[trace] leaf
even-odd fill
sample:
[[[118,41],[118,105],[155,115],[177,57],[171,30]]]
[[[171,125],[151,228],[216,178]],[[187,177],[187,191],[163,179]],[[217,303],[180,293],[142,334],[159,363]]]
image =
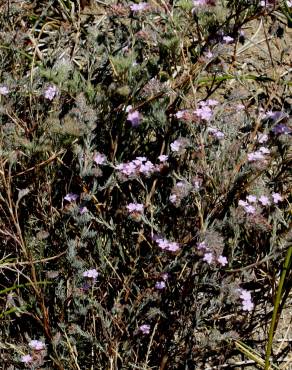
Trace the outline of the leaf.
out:
[[[19,203],[21,199],[27,195],[30,191],[30,189],[28,188],[24,189],[19,190],[18,197],[17,203],[18,201]]]

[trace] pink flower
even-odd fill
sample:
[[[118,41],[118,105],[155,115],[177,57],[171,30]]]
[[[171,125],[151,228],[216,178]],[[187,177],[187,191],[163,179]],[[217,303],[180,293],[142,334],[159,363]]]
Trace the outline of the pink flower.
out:
[[[175,203],[177,200],[177,195],[175,194],[171,194],[169,197],[169,199],[171,203]]]
[[[156,282],[155,287],[156,289],[161,290],[165,288],[166,286],[165,282],[163,281],[158,281],[160,282]]]
[[[139,329],[144,335],[146,334],[149,334],[150,332],[150,325],[146,324],[142,325],[139,327]]]
[[[217,100],[213,99],[208,99],[207,102],[208,106],[215,106],[219,104],[219,102]]]
[[[124,163],[118,164],[115,168],[121,172],[123,174],[127,176],[130,176],[136,173],[137,168],[135,164],[130,162],[131,163]]]
[[[170,144],[171,150],[174,152],[178,152],[181,148],[181,144],[179,140],[175,140],[174,142]]]
[[[211,51],[209,51],[204,54],[207,59],[209,59],[213,58],[214,55],[213,54]]]
[[[215,137],[218,139],[223,139],[225,135],[224,134],[223,132],[215,128],[208,128],[207,130]]]
[[[278,202],[283,200],[282,196],[278,193],[273,193],[272,196],[274,203],[277,204]]]
[[[184,150],[189,144],[189,140],[186,138],[180,137],[182,138],[180,138],[176,140],[172,143],[170,145],[171,150],[174,152],[180,152]]]
[[[122,163],[116,166],[115,168],[120,171],[123,175],[128,176],[134,176],[140,174],[138,173],[143,174],[147,176],[151,174],[156,171],[156,167],[154,165],[151,161],[148,161],[146,157],[135,157],[137,158],[132,161],[127,163]]]
[[[254,195],[248,195],[246,198],[248,202],[252,203],[256,203],[257,201],[257,197]]]
[[[256,210],[255,207],[254,207],[250,205],[249,205],[245,207],[245,211],[250,214],[254,214]]]
[[[88,212],[88,208],[85,206],[83,206],[79,208],[79,213],[82,215]]]
[[[142,2],[138,4],[134,4],[130,5],[130,8],[132,12],[140,12],[146,10],[148,8],[149,4],[145,2]]]
[[[165,239],[158,238],[157,240],[156,238],[156,241],[159,247],[163,250],[168,248],[168,241]]]
[[[140,113],[136,110],[137,111],[132,111],[128,113],[127,119],[130,123],[131,121],[132,127],[136,127],[140,125],[141,117]]]
[[[143,156],[140,156],[136,157],[136,160],[141,161],[139,162],[143,162],[142,163],[147,161],[147,158]]]
[[[238,204],[243,207],[245,207],[249,204],[248,203],[242,200],[239,200]]]
[[[225,266],[228,262],[227,258],[224,256],[220,255],[217,259],[218,263],[222,265],[223,266]]]
[[[98,165],[100,165],[104,164],[105,160],[106,162],[106,157],[105,155],[100,153],[96,153],[93,158],[94,162]]]
[[[196,109],[194,112],[198,117],[204,120],[209,121],[212,117],[213,113],[209,106],[205,105],[206,106],[201,106],[201,108]]]
[[[197,249],[200,250],[206,250],[208,249],[207,245],[205,241],[201,241],[203,242],[199,242],[197,245]]]
[[[215,1],[217,0],[193,0],[193,4],[195,7],[206,6],[215,6]]]
[[[178,243],[174,242],[169,242],[167,250],[173,252],[177,252],[175,251],[179,250],[180,247]]]
[[[164,281],[167,281],[169,277],[169,274],[167,273],[163,273],[161,276]]]
[[[242,289],[240,291],[241,295],[240,293],[240,298],[243,300],[251,300],[251,293],[249,291]]]
[[[245,201],[241,200],[239,200],[238,204],[243,207],[246,212],[247,213],[254,214],[256,210],[254,206],[251,205]]]
[[[242,309],[245,311],[249,311],[249,312],[253,310],[254,306],[254,304],[250,301],[243,301],[242,304]]]
[[[77,200],[78,196],[78,194],[70,193],[69,193],[64,197],[64,201],[65,200],[69,202],[72,202]]]
[[[275,125],[272,129],[272,133],[273,131],[276,134],[282,135],[281,134],[287,135],[291,133],[292,131],[289,127],[284,124],[278,123],[280,124]]]
[[[53,100],[55,96],[56,96],[59,91],[57,87],[58,86],[52,85],[50,86],[46,89],[44,93],[44,97],[49,100]]]
[[[268,135],[266,134],[259,134],[257,139],[259,143],[263,143],[267,141],[268,141]]]
[[[158,238],[156,241],[160,249],[170,251],[172,252],[176,252],[180,248],[179,244],[175,242],[171,242],[166,239]]]
[[[209,0],[193,0],[193,5],[196,6],[203,6],[207,5],[208,1]]]
[[[238,289],[239,294],[240,292],[240,297],[242,301],[242,309],[245,311],[252,311],[253,307],[254,309],[254,304],[252,303],[251,294],[250,292],[244,289]]]
[[[1,86],[0,87],[0,95],[5,95],[9,94],[9,90],[7,86],[3,85]]]
[[[260,151],[256,151],[254,152],[248,153],[248,161],[253,162],[253,161],[257,161],[264,160],[265,158],[262,152]]]
[[[238,111],[245,109],[245,106],[242,104],[238,104],[237,103],[236,108]]]
[[[269,111],[265,114],[264,118],[269,118],[275,121],[282,119],[286,117],[288,117],[287,113],[286,113],[282,111]]]
[[[126,207],[130,213],[135,212],[142,213],[144,209],[144,205],[143,204],[135,203],[129,203]]]
[[[271,151],[267,148],[265,147],[261,147],[260,146],[259,151],[264,154],[269,154],[270,152]]]
[[[205,253],[203,259],[203,261],[208,262],[206,263],[211,264],[213,260],[213,254],[211,253]]]
[[[176,186],[180,188],[184,187],[185,186],[185,182],[184,181],[180,181],[176,183]]]
[[[158,158],[160,162],[164,162],[168,160],[168,155],[160,155]]]
[[[184,116],[187,111],[185,110],[180,110],[182,111],[178,111],[175,115],[177,119],[185,118],[184,117]]]
[[[287,0],[286,3],[287,7],[292,7],[292,1]]]
[[[259,202],[264,206],[270,205],[271,204],[269,198],[266,196],[262,195],[259,199]]]
[[[45,345],[42,341],[38,340],[32,340],[28,343],[29,347],[30,347],[35,350],[41,350],[45,349]]]
[[[99,276],[99,274],[96,269],[91,269],[83,272],[83,277],[85,277],[95,279]]]
[[[31,355],[28,354],[26,355],[21,356],[21,360],[20,361],[26,364],[29,364],[33,359]]]
[[[235,39],[229,36],[223,36],[223,41],[227,44],[229,44],[233,42],[234,40]]]
[[[148,162],[144,162],[146,163],[141,165],[139,170],[141,174],[142,173],[146,175],[150,175],[153,171],[154,173],[155,168],[154,164],[150,161],[146,161]]]

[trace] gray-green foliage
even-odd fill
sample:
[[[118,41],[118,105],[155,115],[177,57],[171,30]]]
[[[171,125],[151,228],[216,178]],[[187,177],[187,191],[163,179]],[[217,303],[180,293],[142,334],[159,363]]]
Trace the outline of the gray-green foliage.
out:
[[[289,129],[287,117],[278,122],[260,116],[264,111],[286,111],[290,86],[280,77],[271,82],[245,72],[236,55],[240,30],[253,28],[255,20],[263,16],[263,11],[257,4],[244,1],[217,2],[216,6],[195,7],[191,1],[155,2],[145,11],[131,12],[128,2],[105,4],[99,1],[90,10],[82,9],[80,14],[74,1],[40,2],[28,8],[15,5],[9,10],[0,4],[0,20],[4,30],[0,34],[0,87],[9,86],[9,94],[0,94],[0,224],[3,258],[0,262],[3,317],[3,341],[11,344],[11,349],[5,347],[1,365],[5,368],[12,364],[24,369],[19,358],[30,351],[26,340],[44,337],[47,345],[46,369],[96,369],[163,368],[163,361],[172,369],[217,367],[233,354],[233,344],[236,339],[249,340],[257,325],[266,326],[274,294],[269,287],[287,248],[291,215],[289,134],[278,134],[273,131],[279,122]],[[153,163],[153,173],[127,176],[117,166],[144,156]],[[258,201],[256,214],[245,212],[240,203],[249,194],[266,195],[272,204],[263,207]],[[238,291],[241,287],[252,292],[255,309],[250,312],[243,311]],[[209,120],[193,113],[211,98],[219,100]],[[270,151],[263,162],[249,162],[246,154],[267,146]],[[159,247],[159,238],[179,243],[179,251],[171,252]],[[197,247],[205,240],[214,259],[209,265],[204,259],[206,252]],[[129,105],[140,114],[138,125],[131,125]],[[129,203],[144,204],[143,214],[128,210]],[[47,89],[54,87],[58,91],[52,99],[46,98]],[[258,143],[258,133],[269,135],[267,143]],[[272,202],[273,193],[281,193],[283,200],[278,203]],[[226,255],[229,264],[223,266],[215,259]],[[232,35],[234,43],[224,44],[223,35]],[[143,334],[139,327],[150,324],[150,334]],[[95,268],[99,274],[95,279],[85,275]],[[271,94],[276,88],[282,93],[274,99]],[[173,146],[178,139],[182,149],[174,150]],[[159,290],[155,284],[163,281],[166,287]],[[64,199],[72,193],[78,195],[75,200]],[[169,156],[165,162],[158,160],[161,154]],[[264,354],[264,347],[258,343],[258,351]],[[265,23],[272,19],[265,13]],[[8,19],[1,11],[10,12]]]

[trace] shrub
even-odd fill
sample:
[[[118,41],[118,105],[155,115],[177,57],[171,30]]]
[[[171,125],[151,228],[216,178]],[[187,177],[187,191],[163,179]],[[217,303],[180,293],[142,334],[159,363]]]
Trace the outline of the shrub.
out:
[[[18,368],[77,369],[161,369],[218,368],[239,351],[234,344],[241,340],[264,356],[265,341],[256,342],[252,336],[258,328],[264,328],[269,321],[278,280],[276,273],[282,266],[291,236],[291,155],[289,148],[291,135],[288,70],[285,49],[280,59],[267,35],[273,35],[272,23],[281,15],[281,22],[291,19],[290,3],[246,1],[195,1],[132,3],[127,2],[86,4],[82,1],[51,0],[33,3],[2,5],[0,112],[1,125],[0,198],[0,224],[3,256],[1,262],[2,349],[1,360],[4,368],[12,364]],[[253,57],[250,65],[241,58],[248,51],[257,52],[258,33],[263,34],[266,49]],[[258,66],[263,52],[266,66]],[[282,303],[286,301],[289,291],[287,285]],[[258,32],[249,31],[257,25]]]

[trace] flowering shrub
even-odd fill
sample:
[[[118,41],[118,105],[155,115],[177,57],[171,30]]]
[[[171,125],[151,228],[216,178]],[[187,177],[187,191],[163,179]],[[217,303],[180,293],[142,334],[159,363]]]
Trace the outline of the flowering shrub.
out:
[[[0,159],[1,317],[3,321],[0,368],[60,369],[202,369],[227,367],[237,359],[239,340],[264,357],[268,325],[275,300],[279,271],[285,258],[291,237],[291,106],[288,47],[279,50],[281,23],[291,25],[291,8],[288,2],[191,0],[171,1],[126,2],[46,1],[0,4],[1,31],[0,36]],[[280,307],[288,300],[288,284]],[[279,357],[275,351],[270,358],[276,364]]]

